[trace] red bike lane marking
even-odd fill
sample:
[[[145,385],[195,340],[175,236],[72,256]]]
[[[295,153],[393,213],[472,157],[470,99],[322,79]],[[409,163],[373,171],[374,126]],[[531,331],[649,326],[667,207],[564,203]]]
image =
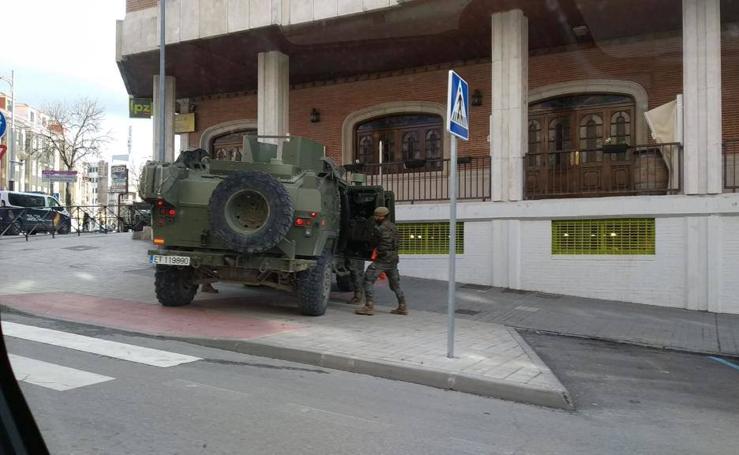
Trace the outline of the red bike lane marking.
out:
[[[270,319],[254,318],[239,312],[237,307],[222,309],[214,309],[195,304],[184,307],[163,307],[157,304],[150,304],[127,300],[106,298],[73,293],[34,293],[28,294],[0,295],[0,304],[33,315],[74,322],[85,323],[134,332],[156,335],[197,338],[232,339],[252,339],[289,331],[300,329],[301,325]]]

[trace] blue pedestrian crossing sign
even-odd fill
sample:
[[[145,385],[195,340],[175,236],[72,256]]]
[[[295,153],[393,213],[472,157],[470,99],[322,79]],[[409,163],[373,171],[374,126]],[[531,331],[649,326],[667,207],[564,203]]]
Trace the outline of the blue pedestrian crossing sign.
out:
[[[469,139],[469,87],[468,83],[452,70],[450,70],[448,80],[448,95],[447,118],[447,131],[465,141]]]
[[[5,116],[0,111],[0,138],[4,136],[7,126],[7,124]]]

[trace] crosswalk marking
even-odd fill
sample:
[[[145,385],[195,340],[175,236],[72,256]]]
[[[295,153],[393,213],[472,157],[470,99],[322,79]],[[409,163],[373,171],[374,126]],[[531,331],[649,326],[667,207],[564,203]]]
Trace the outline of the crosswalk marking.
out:
[[[71,349],[128,361],[159,367],[169,367],[200,360],[200,358],[181,354],[106,340],[55,330],[3,321],[2,326],[2,331],[4,335],[12,337]]]
[[[24,357],[11,354],[7,354],[15,376],[18,380],[58,391],[64,391],[90,385],[109,381],[115,379],[111,377],[76,369]]]

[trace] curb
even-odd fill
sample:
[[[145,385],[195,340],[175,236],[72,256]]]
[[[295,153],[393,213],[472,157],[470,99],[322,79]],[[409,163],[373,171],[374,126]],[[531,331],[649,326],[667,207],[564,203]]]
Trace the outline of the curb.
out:
[[[140,332],[35,314],[0,304],[0,309],[5,312],[51,320],[67,322],[88,327],[100,327],[133,335],[168,339],[245,354],[293,362],[405,382],[527,404],[570,411],[576,409],[566,390],[557,379],[560,389],[554,389],[470,375],[459,374],[388,361],[380,361],[353,356],[313,351],[282,346],[259,341],[197,338],[169,336],[153,333]],[[525,341],[512,329],[508,328],[514,338],[533,362],[541,368],[551,371]]]
[[[583,334],[547,330],[521,326],[510,325],[506,325],[508,328],[523,332],[528,332],[532,333],[590,340],[608,342],[612,343],[639,347],[679,353],[699,355],[711,355],[739,359],[739,353],[728,352],[707,350],[667,345],[649,344],[651,343],[637,341]]]
[[[199,345],[252,355],[288,361],[394,380],[500,399],[564,410],[574,410],[574,405],[563,385],[559,390],[475,376],[458,374],[387,361],[372,360],[354,356],[312,351],[246,340],[223,340],[173,337],[173,339]],[[533,351],[524,341],[521,345],[530,357]],[[544,365],[535,353],[532,361]],[[520,336],[516,336],[516,341],[523,341]]]

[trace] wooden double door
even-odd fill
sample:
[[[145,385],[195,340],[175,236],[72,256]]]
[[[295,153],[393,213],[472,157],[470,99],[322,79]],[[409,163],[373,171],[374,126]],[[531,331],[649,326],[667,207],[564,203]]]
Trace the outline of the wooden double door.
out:
[[[550,100],[530,106],[528,130],[529,144],[526,160],[526,193],[538,197],[567,195],[627,192],[632,186],[634,155],[624,147],[616,151],[603,150],[603,146],[608,143],[634,146],[634,103],[630,97],[611,95],[583,95]]]

